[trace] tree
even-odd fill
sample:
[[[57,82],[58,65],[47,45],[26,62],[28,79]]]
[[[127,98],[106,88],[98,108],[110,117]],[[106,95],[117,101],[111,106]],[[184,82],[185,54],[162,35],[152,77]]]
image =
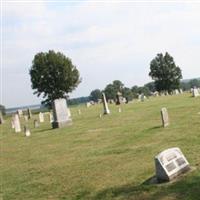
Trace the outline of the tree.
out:
[[[97,100],[102,98],[102,94],[100,90],[98,89],[93,90],[90,94],[90,99],[93,101],[97,102],[99,101]]]
[[[104,90],[105,94],[107,99],[116,99],[117,92],[122,92],[124,85],[121,81],[117,80],[115,80],[111,83],[113,84],[108,84]]]
[[[163,55],[162,53],[158,54],[157,55],[151,62],[150,65],[150,71],[149,75],[151,76],[154,81],[155,79],[155,84],[156,90],[161,91],[166,91],[170,92],[175,89],[178,89],[180,86],[180,80],[182,77],[181,69],[177,66],[176,65],[172,56],[168,55],[170,54],[166,52],[164,56]]]
[[[122,91],[122,96],[124,97],[129,101],[133,100],[134,96],[130,88],[124,87]]]
[[[107,99],[113,99],[113,101],[116,97],[116,93],[117,94],[115,89],[113,85],[114,84],[108,84],[104,90],[105,95]]]
[[[78,85],[81,81],[79,76],[79,72],[76,67],[77,66],[73,65],[71,59],[67,58],[63,53],[57,52],[57,53],[52,50],[48,51],[50,52],[43,52],[36,54],[32,62],[32,65],[29,72],[31,77],[32,87],[35,91],[33,92],[38,96],[43,95],[44,101],[42,101],[42,103],[50,106],[53,100],[57,99],[58,98],[67,98],[67,94],[73,91]]]

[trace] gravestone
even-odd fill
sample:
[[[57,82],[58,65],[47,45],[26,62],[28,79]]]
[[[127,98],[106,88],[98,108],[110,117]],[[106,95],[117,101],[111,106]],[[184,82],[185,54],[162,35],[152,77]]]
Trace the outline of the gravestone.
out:
[[[0,112],[0,124],[3,124],[4,122],[3,116],[1,110]]]
[[[49,112],[49,121],[51,124],[54,120],[53,116],[51,112]]]
[[[20,108],[19,110],[18,108],[17,113],[19,116],[20,117],[24,116],[23,115],[23,112]]]
[[[31,119],[32,115],[31,110],[29,107],[27,110],[28,119]]]
[[[177,95],[179,94],[179,90],[177,89],[176,88],[174,92],[176,96]]]
[[[86,106],[88,109],[91,105],[91,103],[89,102],[88,103],[87,101]]]
[[[119,114],[120,113],[122,112],[122,111],[120,107],[118,109]]]
[[[163,127],[165,127],[169,125],[169,119],[168,112],[166,108],[162,108],[161,110],[161,114],[162,122]]]
[[[14,129],[15,128],[14,121],[13,117],[12,116],[11,123],[11,128]]]
[[[78,113],[80,116],[81,114],[81,110],[79,108]]]
[[[105,95],[106,94],[102,93],[102,98],[104,111],[104,114],[110,114],[110,110],[109,110],[108,106]]]
[[[21,132],[21,128],[20,124],[19,115],[18,114],[14,114],[13,119],[13,121],[15,129],[16,134],[17,132]]]
[[[44,122],[44,115],[41,111],[39,114],[39,122],[42,123]]]
[[[142,103],[143,102],[144,102],[145,97],[143,93],[142,93],[140,98],[142,99],[140,99]]]
[[[28,116],[26,115],[24,115],[24,120],[27,121],[28,121]]]
[[[52,127],[54,128],[58,128],[67,126],[72,124],[72,121],[69,115],[69,111],[68,111],[69,109],[67,107],[66,99],[61,98],[59,99],[54,100],[53,105],[53,111],[54,121],[52,123]]]
[[[179,148],[175,147],[176,148],[171,148],[164,151],[159,154],[155,157],[155,161],[156,177],[159,183],[160,182],[165,181],[169,181],[173,179],[179,175],[185,172],[190,169],[189,164],[185,157]]]
[[[25,124],[24,128],[24,132],[25,136],[29,137],[31,134],[29,129]]]
[[[71,118],[71,112],[69,108],[67,108],[68,117]]]
[[[34,122],[34,128],[38,128],[39,126],[38,120],[35,119]]]
[[[192,95],[193,93],[193,97],[196,97],[200,95],[198,89],[197,88],[193,88]]]
[[[179,92],[181,95],[183,92],[183,91],[180,87]]]
[[[121,93],[119,92],[117,92],[116,97],[116,105],[120,105],[122,102],[123,98]]]

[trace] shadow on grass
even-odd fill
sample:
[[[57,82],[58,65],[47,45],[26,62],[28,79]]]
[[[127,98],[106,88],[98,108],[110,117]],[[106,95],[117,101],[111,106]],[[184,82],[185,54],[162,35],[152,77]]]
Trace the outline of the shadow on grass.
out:
[[[143,183],[137,186],[133,184],[124,185],[119,187],[117,187],[109,188],[99,192],[93,199],[94,200],[106,200],[115,199],[136,200],[152,200],[169,199],[193,200],[200,200],[200,175],[197,175],[192,177],[188,177],[184,179],[182,179],[177,182],[161,184],[158,185],[154,184],[149,184],[149,182],[153,177],[147,180]]]
[[[35,128],[35,133],[43,133],[44,132],[53,130],[53,128],[48,128],[44,129],[41,130],[41,129],[36,130]]]
[[[164,127],[161,125],[159,126],[155,126],[148,129],[148,131],[159,129]]]

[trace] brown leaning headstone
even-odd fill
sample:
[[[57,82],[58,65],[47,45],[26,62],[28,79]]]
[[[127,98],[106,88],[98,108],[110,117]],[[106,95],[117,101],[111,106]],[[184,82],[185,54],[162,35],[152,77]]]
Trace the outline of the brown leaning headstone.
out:
[[[168,112],[166,108],[162,108],[161,110],[161,114],[162,122],[163,127],[165,127],[169,125],[169,117]]]

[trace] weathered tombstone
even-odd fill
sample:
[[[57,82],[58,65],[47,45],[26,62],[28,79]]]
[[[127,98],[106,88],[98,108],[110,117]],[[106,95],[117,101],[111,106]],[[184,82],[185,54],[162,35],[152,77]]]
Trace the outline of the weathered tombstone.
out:
[[[39,122],[42,123],[44,122],[44,115],[41,111],[39,114]]]
[[[91,103],[89,102],[88,103],[87,101],[86,106],[88,109],[91,105]]]
[[[81,114],[81,110],[79,108],[78,113],[80,116]]]
[[[62,98],[54,100],[53,105],[53,112],[54,120],[52,124],[53,129],[54,128],[58,128],[66,126],[71,124],[72,122],[71,117],[70,119],[69,114],[67,106],[66,99],[60,99]]]
[[[109,110],[108,106],[105,95],[106,94],[102,93],[102,98],[104,110],[104,114],[110,114],[110,110]]]
[[[122,111],[120,107],[118,109],[119,114],[120,113],[122,112]]]
[[[13,121],[15,129],[16,134],[17,132],[21,132],[21,128],[20,124],[19,115],[18,114],[14,114]]]
[[[0,124],[3,124],[4,122],[3,116],[1,110],[0,112]]]
[[[19,116],[20,117],[24,116],[23,115],[23,112],[20,108],[19,110],[18,108],[17,113]]]
[[[171,148],[164,151],[159,154],[155,157],[156,179],[157,177],[158,182],[167,181],[169,181],[181,174],[185,172],[190,169],[189,164],[185,157],[179,148],[175,147],[176,148]]]
[[[200,95],[198,89],[197,88],[193,88],[192,95],[193,93],[193,97],[196,97]]]
[[[51,112],[49,112],[49,121],[51,124],[54,120],[53,116]]]
[[[28,121],[28,116],[26,115],[24,115],[24,120],[27,121]]]
[[[145,97],[143,93],[142,93],[140,98],[141,102],[144,102]]]
[[[13,117],[12,116],[11,123],[11,128],[14,129],[15,128],[14,121]]]
[[[68,117],[70,118],[71,116],[71,112],[69,108],[67,108]]]
[[[177,95],[179,94],[179,90],[177,89],[176,88],[174,92],[176,96]]]
[[[38,120],[35,119],[34,122],[34,128],[38,128],[39,126]]]
[[[161,114],[162,122],[163,127],[165,127],[169,125],[169,119],[168,112],[166,108],[162,108],[161,110]]]
[[[25,136],[29,137],[31,134],[29,129],[25,124],[24,128],[24,132]]]
[[[183,91],[180,87],[179,92],[181,95],[183,92]]]
[[[122,97],[123,98],[121,93],[119,92],[117,92],[116,97],[116,105],[120,105],[122,101]]]
[[[31,110],[29,107],[27,110],[28,119],[31,119],[32,115]]]

